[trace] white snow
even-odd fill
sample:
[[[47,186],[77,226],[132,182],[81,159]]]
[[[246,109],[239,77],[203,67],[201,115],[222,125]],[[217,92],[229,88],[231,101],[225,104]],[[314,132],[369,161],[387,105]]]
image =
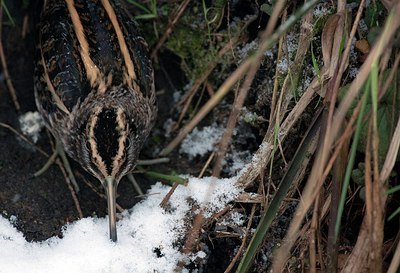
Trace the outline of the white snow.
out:
[[[196,127],[182,142],[180,149],[180,153],[188,155],[189,159],[192,159],[198,155],[203,156],[207,153],[214,150],[215,146],[222,136],[224,131],[224,127],[219,127],[215,124],[204,127],[200,130]]]
[[[123,213],[122,218],[117,224],[118,236],[118,243],[112,243],[108,238],[108,220],[104,218],[85,218],[65,226],[63,230],[63,238],[53,237],[43,242],[27,242],[22,233],[17,231],[7,219],[0,217],[0,273],[71,272],[77,273],[104,272],[116,272],[120,273],[129,272],[174,272],[178,262],[183,261],[189,262],[199,258],[206,259],[206,254],[203,250],[185,257],[180,251],[180,247],[184,242],[184,238],[192,220],[187,218],[193,208],[193,204],[202,206],[207,217],[222,209],[238,195],[241,190],[235,186],[236,177],[228,179],[218,179],[209,177],[204,179],[190,178],[187,187],[179,186],[170,199],[170,206],[167,211],[158,206],[170,188],[159,183],[153,186],[148,193],[148,197],[129,211]],[[19,220],[12,216],[14,222]]]
[[[23,134],[27,136],[35,143],[36,143],[39,137],[41,129],[44,127],[44,122],[38,112],[31,112],[31,111],[19,116],[19,118],[20,128]]]

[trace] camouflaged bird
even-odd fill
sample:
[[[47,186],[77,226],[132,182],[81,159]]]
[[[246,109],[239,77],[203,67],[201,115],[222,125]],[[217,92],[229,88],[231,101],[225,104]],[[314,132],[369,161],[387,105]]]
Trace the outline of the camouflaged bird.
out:
[[[138,26],[116,0],[48,0],[42,13],[38,41],[37,65],[35,73],[35,94],[37,106],[49,130],[62,145],[68,155],[79,163],[87,171],[100,180],[107,194],[110,225],[110,239],[117,241],[116,224],[116,188],[121,178],[134,169],[140,151],[155,121],[157,111],[152,66],[148,57],[147,44],[138,33]]]

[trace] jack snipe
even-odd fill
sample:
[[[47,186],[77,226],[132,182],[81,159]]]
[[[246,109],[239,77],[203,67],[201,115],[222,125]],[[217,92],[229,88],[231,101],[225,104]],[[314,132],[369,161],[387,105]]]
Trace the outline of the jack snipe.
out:
[[[118,183],[123,176],[133,170],[140,151],[154,123],[156,115],[156,105],[152,67],[147,55],[147,46],[143,38],[139,36],[136,23],[132,20],[116,0],[49,0],[45,6],[41,17],[37,56],[38,62],[35,73],[35,94],[37,106],[48,128],[57,140],[61,143],[67,154],[101,182],[107,195],[110,230],[110,239],[117,241],[116,224],[116,190]]]

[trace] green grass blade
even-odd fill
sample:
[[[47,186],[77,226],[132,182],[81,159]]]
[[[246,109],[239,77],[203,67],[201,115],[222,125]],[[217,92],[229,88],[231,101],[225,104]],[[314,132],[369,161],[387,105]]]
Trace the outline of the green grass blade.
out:
[[[369,78],[366,86],[364,94],[362,98],[362,103],[359,115],[357,120],[356,129],[350,151],[349,160],[346,170],[344,182],[343,182],[341,195],[339,203],[334,236],[335,243],[337,240],[341,224],[341,220],[344,208],[346,198],[347,194],[347,189],[349,185],[351,177],[351,173],[353,169],[357,148],[359,142],[362,129],[362,125],[363,119],[365,112],[367,103],[369,98],[368,93],[369,88],[371,83]]]
[[[317,141],[322,119],[320,113],[319,113],[314,123],[296,152],[289,166],[287,171],[281,181],[279,188],[273,197],[269,206],[265,211],[252,239],[240,263],[236,272],[239,273],[243,273],[248,271],[259,248],[262,244],[266,234],[272,222],[275,218],[279,208],[282,202],[285,198],[290,187],[301,169],[307,165],[310,158],[310,154],[309,150],[313,143]]]
[[[188,179],[182,178],[178,176],[174,175],[168,175],[152,171],[145,171],[144,174],[151,177],[164,180],[165,181],[172,183],[177,183],[186,186],[188,182]]]
[[[1,4],[12,26],[15,26],[15,22],[8,9],[6,5],[3,0],[1,2]]]

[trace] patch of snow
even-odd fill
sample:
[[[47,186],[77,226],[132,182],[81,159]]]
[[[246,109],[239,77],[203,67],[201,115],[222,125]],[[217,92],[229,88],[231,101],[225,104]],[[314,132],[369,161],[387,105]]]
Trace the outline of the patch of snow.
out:
[[[252,52],[254,53],[257,49],[259,45],[259,43],[257,39],[255,40],[254,40],[249,43],[244,44],[244,46],[238,49],[238,56],[240,60],[243,60],[249,56]]]
[[[245,216],[242,214],[236,211],[231,211],[233,212],[229,213],[229,218],[225,218],[218,224],[223,225],[228,225],[243,226],[243,225],[245,221]]]
[[[366,37],[368,35],[368,31],[369,31],[368,27],[364,19],[362,19],[364,18],[360,19],[358,28],[361,36]]]
[[[286,58],[284,57],[281,58],[283,59],[280,59],[277,65],[277,68],[281,74],[282,72],[283,74],[288,72],[288,63]]]
[[[207,258],[206,253],[202,251],[185,256],[179,251],[190,225],[185,224],[193,219],[186,219],[192,209],[191,204],[202,205],[207,217],[223,208],[242,191],[235,186],[236,177],[228,179],[218,179],[209,177],[204,179],[190,178],[187,187],[179,186],[169,200],[170,208],[166,211],[158,206],[171,187],[156,183],[148,192],[148,197],[130,210],[123,213],[123,219],[117,223],[119,241],[115,244],[108,239],[108,218],[85,218],[63,227],[63,238],[53,237],[43,242],[27,242],[22,233],[16,230],[6,218],[0,217],[0,273],[69,272],[84,273],[99,272],[116,272],[120,273],[129,272],[174,272],[178,263],[183,260],[187,263]],[[17,221],[16,217],[12,217],[12,221]]]
[[[246,164],[248,164],[251,160],[251,156],[249,152],[250,151],[233,151],[230,153],[228,153],[224,161],[224,171],[225,171],[230,175],[235,175],[243,169],[245,168]]]
[[[238,58],[242,61],[257,50],[259,46],[259,41],[260,40],[256,39],[252,41],[243,45],[242,47],[237,49]],[[273,51],[274,50],[276,46],[275,46],[271,48],[273,49],[266,50],[264,53],[264,56],[272,60],[276,59],[275,58]]]
[[[165,133],[164,133],[166,137],[169,137],[173,128],[175,124],[175,122],[170,118],[168,118],[165,122],[163,128]]]
[[[329,6],[326,5],[326,3],[320,3],[316,5],[313,11],[313,16],[317,18],[319,18],[328,15],[330,13]]]
[[[289,54],[283,54],[277,65],[277,68],[279,72],[284,74],[287,73],[291,64],[298,46],[298,34],[291,32],[286,35],[285,40],[285,47],[287,44],[287,53]]]
[[[44,122],[41,116],[38,112],[31,112],[31,111],[19,116],[18,121],[19,119],[20,129],[23,134],[30,138],[35,144],[39,138],[40,132],[41,130],[44,126]]]
[[[199,130],[197,127],[183,140],[180,149],[180,153],[188,155],[189,159],[192,159],[197,156],[203,156],[207,153],[214,150],[215,146],[222,136],[225,128],[219,127],[215,124],[211,126],[206,126]]]
[[[357,52],[355,50],[355,44],[356,40],[357,39],[353,38],[352,43],[350,48],[349,61],[349,69],[348,67],[349,75],[350,79],[354,79],[357,75],[359,70],[357,58],[358,58]]]

